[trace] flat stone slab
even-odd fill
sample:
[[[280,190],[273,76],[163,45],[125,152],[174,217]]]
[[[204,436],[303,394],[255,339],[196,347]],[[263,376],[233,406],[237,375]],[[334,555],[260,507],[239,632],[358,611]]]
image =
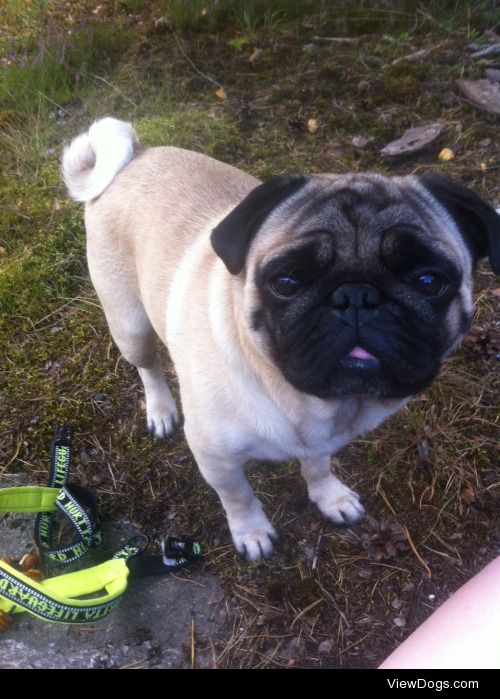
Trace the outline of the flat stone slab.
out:
[[[405,131],[401,137],[385,146],[380,152],[381,157],[385,159],[396,159],[413,156],[424,150],[436,142],[442,134],[445,129],[444,124],[434,123],[428,125],[412,128]]]
[[[495,65],[485,69],[485,73],[487,78],[491,81],[496,82],[500,82],[500,67],[499,65]]]
[[[480,109],[489,113],[500,114],[500,84],[488,79],[484,79],[473,81],[461,79],[457,83],[461,91],[468,101]]]

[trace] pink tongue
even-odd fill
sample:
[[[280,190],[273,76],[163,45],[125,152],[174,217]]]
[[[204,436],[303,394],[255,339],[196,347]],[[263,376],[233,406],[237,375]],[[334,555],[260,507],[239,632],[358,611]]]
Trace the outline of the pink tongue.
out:
[[[348,356],[350,358],[354,358],[362,360],[372,360],[376,358],[371,354],[362,348],[363,347],[355,346],[351,351]]]

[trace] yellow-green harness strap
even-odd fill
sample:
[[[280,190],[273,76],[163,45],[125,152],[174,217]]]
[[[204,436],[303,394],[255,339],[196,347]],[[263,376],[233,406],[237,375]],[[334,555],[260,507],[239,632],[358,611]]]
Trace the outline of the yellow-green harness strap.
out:
[[[126,588],[129,571],[125,559],[119,557],[88,569],[50,578],[38,583],[0,560],[0,610],[7,613],[16,613],[26,611],[46,621],[69,623],[83,623],[103,618],[113,610]],[[84,595],[94,594],[102,590],[105,593],[92,599],[80,600],[75,598]]]
[[[58,489],[50,487],[24,486],[22,487],[4,488],[0,490],[0,513],[29,513],[52,512],[56,510],[55,502],[59,493]]]

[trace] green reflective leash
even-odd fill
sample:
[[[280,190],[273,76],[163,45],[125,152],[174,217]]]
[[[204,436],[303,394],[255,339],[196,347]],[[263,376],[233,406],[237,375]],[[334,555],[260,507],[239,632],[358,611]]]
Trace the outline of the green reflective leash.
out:
[[[126,588],[129,575],[138,576],[164,574],[178,569],[201,556],[201,547],[194,538],[170,538],[162,543],[162,556],[140,556],[148,545],[148,538],[142,534],[134,537],[108,561],[93,567],[37,582],[4,561],[0,560],[0,612],[16,614],[25,610],[46,621],[69,623],[84,623],[100,619],[108,615],[120,600]],[[84,555],[89,548],[101,544],[102,538],[95,497],[88,489],[69,484],[72,430],[64,426],[56,428],[52,442],[49,481],[49,487],[30,486],[0,489],[0,513],[15,512],[37,513],[35,528],[35,538],[41,552],[60,563],[70,563]],[[57,513],[63,515],[75,532],[77,542],[60,548],[54,546]],[[79,597],[99,594],[99,596],[83,600]]]
[[[38,513],[35,524],[35,541],[41,552],[45,554],[53,560],[63,563],[70,563],[82,557],[90,547],[96,547],[102,543],[102,536],[96,501],[92,493],[87,489],[77,486],[69,486],[68,482],[71,463],[71,441],[73,434],[72,430],[66,426],[57,426],[54,432],[51,447],[49,482],[49,487],[60,489],[55,502],[56,511],[42,511]],[[65,516],[76,533],[77,541],[69,546],[58,548],[53,545],[57,511]]]

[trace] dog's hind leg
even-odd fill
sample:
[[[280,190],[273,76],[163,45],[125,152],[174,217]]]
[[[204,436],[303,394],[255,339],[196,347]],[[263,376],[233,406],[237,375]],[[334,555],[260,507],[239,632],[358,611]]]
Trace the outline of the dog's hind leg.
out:
[[[144,387],[146,403],[148,432],[156,438],[165,438],[173,432],[179,420],[177,408],[165,378],[164,372],[156,349],[157,337],[142,306],[138,305],[133,308],[125,309],[118,322],[107,315],[111,333],[123,357],[137,368]]]
[[[108,322],[112,336],[124,358],[137,368],[144,387],[147,413],[147,424],[149,433],[156,438],[165,438],[173,432],[179,420],[177,408],[165,378],[164,372],[156,349],[157,337],[142,306],[137,304],[133,310],[130,306],[116,322],[115,316],[112,320],[107,314]]]
[[[177,407],[167,384],[157,351],[157,336],[139,297],[138,292],[130,281],[130,275],[125,279],[118,273],[110,275],[99,269],[102,261],[89,254],[89,267],[94,285],[104,310],[111,334],[123,357],[137,368],[145,390],[148,430],[156,438],[164,438],[173,432],[179,420]]]
[[[179,416],[177,408],[164,375],[158,356],[155,364],[149,368],[143,367],[137,367],[142,380],[145,392],[147,408],[147,424],[149,433],[157,439],[165,438],[173,433],[179,421]]]

